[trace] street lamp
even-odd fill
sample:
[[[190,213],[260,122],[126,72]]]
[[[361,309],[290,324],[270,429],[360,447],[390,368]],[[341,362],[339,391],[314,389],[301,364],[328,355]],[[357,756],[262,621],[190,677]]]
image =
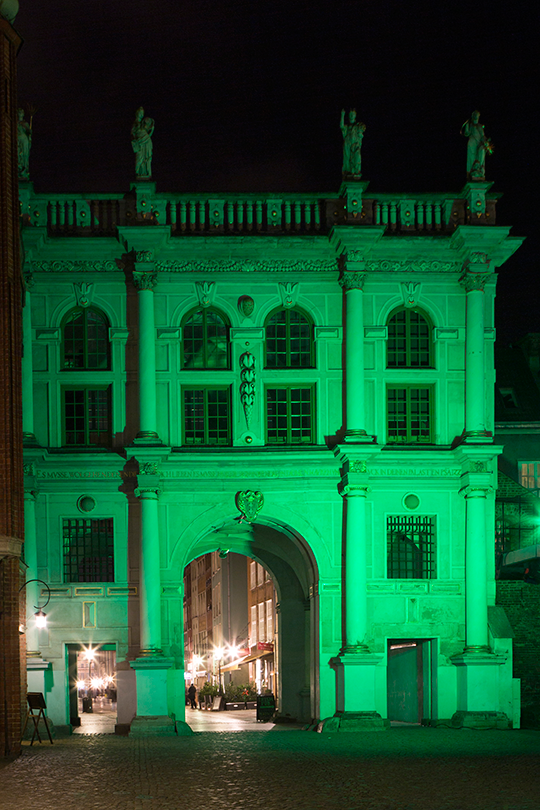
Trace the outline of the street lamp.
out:
[[[34,606],[36,612],[34,615],[35,623],[38,628],[45,628],[47,624],[47,615],[43,612],[43,608],[47,606],[50,600],[51,596],[51,592],[49,587],[47,583],[40,579],[32,579],[25,582],[19,589],[19,593],[29,584],[34,582],[38,582],[42,584],[47,588],[48,596],[47,600],[41,609],[39,606]]]

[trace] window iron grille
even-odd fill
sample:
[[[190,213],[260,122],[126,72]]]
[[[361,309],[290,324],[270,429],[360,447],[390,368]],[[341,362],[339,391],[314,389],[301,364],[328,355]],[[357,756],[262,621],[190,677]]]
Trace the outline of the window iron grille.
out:
[[[63,558],[64,582],[114,582],[114,555],[113,518],[99,519],[71,519],[64,519],[62,524],[63,534]]]
[[[434,518],[429,516],[390,516],[387,520],[387,578],[412,579],[432,579],[436,577],[436,552]]]

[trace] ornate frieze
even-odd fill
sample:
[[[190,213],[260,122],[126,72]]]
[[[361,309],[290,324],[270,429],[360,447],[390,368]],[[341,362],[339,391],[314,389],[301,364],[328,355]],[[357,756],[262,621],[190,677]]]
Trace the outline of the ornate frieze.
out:
[[[157,270],[164,272],[266,272],[334,272],[338,270],[337,260],[311,259],[313,260],[262,260],[258,261],[242,260],[204,260],[195,261],[191,260],[179,261],[175,260],[156,262],[155,266]]]
[[[460,272],[463,266],[458,262],[432,260],[412,259],[406,259],[404,260],[389,260],[369,261],[365,262],[365,270],[368,272],[428,272],[432,273],[443,272]]]
[[[71,272],[75,273],[82,272],[118,272],[119,268],[114,260],[100,261],[87,261],[81,260],[67,261],[64,260],[60,261],[33,261],[29,263],[30,272]]]
[[[240,398],[244,411],[247,429],[250,429],[251,416],[255,398],[255,382],[256,378],[255,365],[255,356],[248,351],[243,353],[240,358],[240,374],[241,378],[240,391]]]
[[[248,491],[237,492],[235,499],[236,506],[241,513],[244,519],[250,524],[257,516],[262,509],[264,504],[264,495],[259,491],[246,490]]]

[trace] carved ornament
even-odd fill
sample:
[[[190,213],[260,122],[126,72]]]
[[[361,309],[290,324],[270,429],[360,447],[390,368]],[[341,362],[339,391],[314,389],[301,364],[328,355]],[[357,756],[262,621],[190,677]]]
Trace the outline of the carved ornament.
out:
[[[216,290],[215,282],[197,281],[195,285],[200,307],[206,308],[210,306],[213,302]]]
[[[337,271],[337,260],[314,260],[301,261],[285,260],[281,261],[275,260],[248,261],[236,260],[178,261],[170,261],[156,262],[155,266],[157,270],[165,272],[333,272]]]
[[[30,263],[31,272],[118,272],[118,267],[115,261],[86,261],[78,260],[76,261],[54,261],[50,262],[44,261],[34,261]]]
[[[250,523],[254,520],[262,509],[264,504],[264,495],[259,491],[246,490],[248,491],[238,492],[235,499],[236,505],[245,520]]]
[[[243,295],[238,300],[238,308],[240,313],[246,318],[250,318],[253,313],[255,306],[254,299],[247,295]]]
[[[35,475],[36,471],[35,464],[32,462],[28,462],[23,464],[23,475],[26,476],[31,476]]]
[[[367,272],[458,272],[463,269],[459,262],[455,262],[432,260],[411,259],[413,260],[385,260],[365,262],[365,268]]]
[[[421,288],[421,284],[417,282],[401,282],[401,290],[405,308],[417,307]]]
[[[26,287],[27,290],[31,290],[35,285],[35,279],[32,273],[28,271],[25,270],[24,274],[23,274]]]
[[[298,283],[292,282],[279,282],[279,290],[281,297],[283,308],[289,309],[295,306],[297,302],[299,287]]]
[[[84,308],[88,307],[92,301],[94,290],[94,284],[86,282],[77,282],[73,284],[77,305],[78,306]]]
[[[459,280],[460,285],[464,288],[467,293],[473,291],[483,291],[486,284],[493,274],[489,273],[476,273],[466,272]]]
[[[156,462],[146,462],[139,466],[140,474],[145,475],[160,475],[160,471]]]
[[[157,282],[157,272],[147,272],[133,271],[133,282],[135,287],[138,291],[149,290],[153,290]]]
[[[358,473],[367,473],[367,463],[363,460],[358,459],[354,459],[349,461],[348,470],[349,472]]]
[[[138,263],[148,263],[154,260],[154,250],[144,250],[142,251],[135,251],[135,261]]]
[[[244,411],[247,429],[250,429],[251,416],[255,398],[255,383],[256,379],[255,366],[255,356],[249,352],[244,352],[240,358],[241,379],[240,390],[240,398]]]

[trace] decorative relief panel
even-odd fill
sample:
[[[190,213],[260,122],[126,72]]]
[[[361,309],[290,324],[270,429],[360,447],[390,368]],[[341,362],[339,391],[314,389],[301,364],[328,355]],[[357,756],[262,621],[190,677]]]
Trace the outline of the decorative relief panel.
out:
[[[247,428],[250,428],[251,417],[255,398],[255,384],[256,380],[255,363],[255,356],[248,351],[243,353],[240,358],[241,379],[240,390],[240,397],[244,412]]]
[[[323,260],[313,259],[304,261],[282,260],[262,260],[258,261],[238,260],[174,261],[174,260],[158,262],[155,265],[156,269],[165,272],[303,272],[327,272],[338,271],[337,260]]]

